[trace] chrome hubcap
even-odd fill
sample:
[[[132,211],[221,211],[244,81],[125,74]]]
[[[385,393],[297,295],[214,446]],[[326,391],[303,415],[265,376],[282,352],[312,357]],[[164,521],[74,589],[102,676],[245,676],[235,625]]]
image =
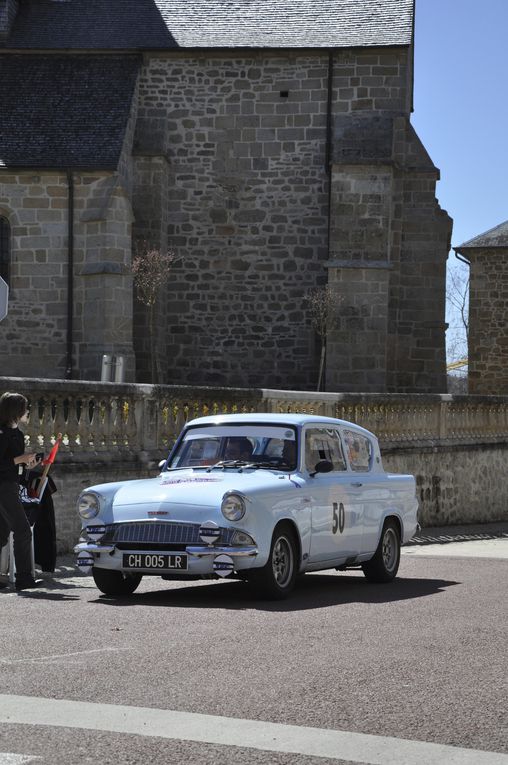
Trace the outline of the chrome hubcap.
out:
[[[272,565],[275,580],[280,587],[284,586],[290,581],[293,570],[293,558],[291,545],[285,537],[279,537],[274,545],[272,557]]]
[[[396,565],[398,552],[397,554],[398,546],[396,533],[392,528],[388,528],[384,533],[382,547],[382,552],[383,562],[386,570],[389,572],[393,571]]]

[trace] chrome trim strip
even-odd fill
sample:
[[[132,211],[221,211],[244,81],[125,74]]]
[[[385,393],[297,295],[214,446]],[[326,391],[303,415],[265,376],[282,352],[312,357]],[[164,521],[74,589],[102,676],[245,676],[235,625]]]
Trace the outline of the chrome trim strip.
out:
[[[250,557],[258,555],[258,549],[254,546],[239,547],[223,546],[205,546],[201,547],[193,546],[187,546],[186,551],[189,555],[198,557],[213,556],[222,554],[226,554],[232,557]]]
[[[178,551],[180,554],[185,553],[195,557],[216,556],[222,554],[226,554],[232,557],[252,557],[258,555],[258,549],[254,546],[237,547],[227,546],[188,546],[185,551]],[[83,551],[97,553],[109,553],[115,551],[116,547],[113,545],[101,545],[90,543],[80,543],[73,548],[75,553]],[[133,543],[133,547],[127,552],[132,553],[142,552],[142,554],[178,554],[169,550],[159,551],[161,550],[148,550],[138,551]]]
[[[113,552],[115,549],[115,545],[100,545],[92,543],[80,543],[73,548],[74,552],[78,553],[82,551],[102,553],[102,552],[107,553]]]

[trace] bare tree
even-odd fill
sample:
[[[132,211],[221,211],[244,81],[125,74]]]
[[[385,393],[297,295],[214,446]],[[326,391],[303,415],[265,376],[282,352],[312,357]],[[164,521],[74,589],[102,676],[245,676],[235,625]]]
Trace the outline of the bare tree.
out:
[[[463,330],[466,340],[468,336],[469,324],[469,274],[462,270],[454,269],[449,272],[448,283],[446,297],[449,305],[457,318],[458,326]]]
[[[312,318],[312,325],[320,339],[321,346],[320,361],[317,388],[319,392],[322,388],[324,375],[327,341],[327,336],[329,331],[337,326],[338,320],[337,307],[343,300],[334,293],[330,285],[314,289],[309,292],[308,298],[310,310]]]
[[[447,353],[448,387],[449,392],[464,392],[467,388],[467,369],[469,322],[469,270],[457,264],[454,268],[449,269],[446,295],[449,324],[447,332]]]
[[[132,263],[132,270],[137,299],[148,308],[150,357],[151,357],[151,380],[153,384],[160,382],[160,366],[156,350],[155,321],[155,309],[162,287],[166,285],[170,278],[172,266],[176,259],[175,253],[171,251],[164,253],[159,249],[150,245],[145,241],[136,245],[136,250]]]

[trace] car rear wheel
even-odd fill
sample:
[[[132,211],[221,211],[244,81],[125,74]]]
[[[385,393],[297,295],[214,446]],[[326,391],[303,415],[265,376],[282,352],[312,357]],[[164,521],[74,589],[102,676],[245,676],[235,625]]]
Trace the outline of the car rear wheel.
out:
[[[297,545],[293,531],[288,524],[282,524],[276,528],[273,535],[269,557],[265,566],[259,569],[254,569],[248,572],[248,583],[257,595],[263,596],[269,599],[278,600],[286,598],[289,594],[293,590],[298,572]]]
[[[93,567],[92,574],[96,585],[104,594],[112,596],[127,596],[131,594],[135,591],[142,579],[142,574],[130,573],[125,574],[121,572],[100,568]]]
[[[372,559],[366,562],[362,565],[362,569],[368,581],[378,583],[388,582],[394,579],[398,571],[400,560],[400,536],[398,527],[395,521],[388,520],[385,523],[377,549]]]

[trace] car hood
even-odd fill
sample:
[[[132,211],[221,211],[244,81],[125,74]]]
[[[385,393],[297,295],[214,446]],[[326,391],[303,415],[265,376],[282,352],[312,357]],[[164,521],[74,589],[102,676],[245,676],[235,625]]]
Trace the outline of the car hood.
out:
[[[119,486],[113,498],[113,509],[125,509],[137,506],[188,505],[203,507],[219,507],[225,492],[230,491],[237,491],[251,497],[256,494],[283,491],[289,488],[299,488],[302,480],[293,475],[263,469],[240,471],[236,469],[204,471],[205,470],[166,471],[155,478],[129,482]]]

